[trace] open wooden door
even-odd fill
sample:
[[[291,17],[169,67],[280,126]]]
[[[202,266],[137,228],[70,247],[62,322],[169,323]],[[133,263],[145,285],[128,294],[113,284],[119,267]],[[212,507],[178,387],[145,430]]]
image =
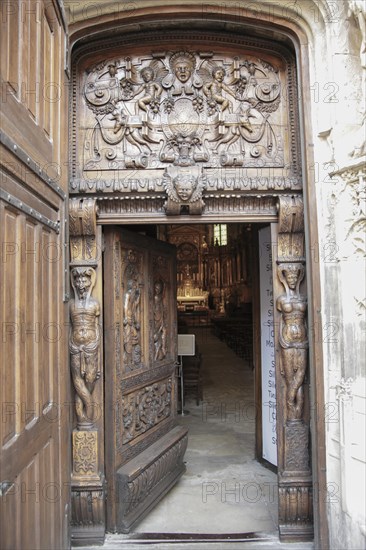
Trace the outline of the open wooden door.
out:
[[[105,371],[106,469],[108,487],[107,506],[107,523],[109,531],[128,532],[132,526],[148,513],[184,472],[183,458],[187,443],[187,429],[176,426],[177,393],[176,372],[177,344],[176,300],[176,270],[175,247],[138,234],[109,227],[105,233],[104,287],[105,291]]]

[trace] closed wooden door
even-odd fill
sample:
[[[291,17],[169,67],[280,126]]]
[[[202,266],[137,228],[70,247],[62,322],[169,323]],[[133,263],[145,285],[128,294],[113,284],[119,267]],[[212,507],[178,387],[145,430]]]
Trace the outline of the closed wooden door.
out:
[[[107,229],[105,233],[104,287],[105,291],[105,345],[106,473],[108,483],[107,516],[108,529],[127,533],[140,519],[146,515],[179,478],[184,471],[183,457],[187,443],[187,430],[176,425],[177,393],[176,370],[177,345],[176,296],[176,270],[175,247],[139,234],[117,229]]]

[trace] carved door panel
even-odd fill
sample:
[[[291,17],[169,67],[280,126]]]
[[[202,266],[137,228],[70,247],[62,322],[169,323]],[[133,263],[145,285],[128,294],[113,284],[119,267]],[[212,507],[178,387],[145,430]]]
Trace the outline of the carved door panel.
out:
[[[175,425],[176,409],[176,380],[175,376],[176,346],[176,270],[175,247],[135,233],[114,229],[106,229],[104,282],[105,294],[105,376],[107,480],[108,484],[107,513],[108,529],[126,533],[154,506],[184,472],[183,457],[187,443],[187,430]]]

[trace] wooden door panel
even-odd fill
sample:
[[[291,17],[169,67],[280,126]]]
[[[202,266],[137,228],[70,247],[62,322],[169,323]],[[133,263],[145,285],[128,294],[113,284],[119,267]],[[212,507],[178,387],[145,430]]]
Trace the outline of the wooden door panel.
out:
[[[0,53],[1,115],[2,129],[0,137],[0,212],[1,218],[0,307],[2,319],[1,380],[2,420],[0,424],[0,480],[1,484],[0,503],[1,512],[0,545],[2,549],[35,548],[64,548],[68,546],[68,509],[70,498],[70,391],[67,346],[67,316],[65,275],[65,208],[68,184],[67,169],[67,120],[68,104],[66,64],[66,24],[58,0],[36,2],[15,0],[5,5],[0,22]]]
[[[147,513],[184,471],[183,459],[187,438],[186,430],[175,427],[177,388],[175,373],[176,352],[176,280],[175,247],[131,232],[107,229],[104,279],[105,295],[106,339],[106,449],[108,489],[108,529],[126,532]]]

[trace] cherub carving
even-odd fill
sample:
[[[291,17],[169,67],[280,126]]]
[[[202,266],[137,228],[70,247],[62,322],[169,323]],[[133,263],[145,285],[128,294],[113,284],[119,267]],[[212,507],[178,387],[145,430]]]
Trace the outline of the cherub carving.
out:
[[[225,111],[226,108],[229,108],[229,112],[232,112],[232,105],[231,101],[223,97],[222,92],[224,91],[230,95],[235,98],[235,93],[224,83],[224,79],[226,72],[223,67],[215,66],[212,70],[212,78],[211,82],[204,84],[203,89],[204,94],[206,95],[208,99],[209,111],[213,114],[217,104],[221,106],[221,112]]]
[[[193,169],[181,171],[170,167],[165,170],[163,178],[163,184],[168,195],[168,199],[165,204],[167,214],[179,214],[181,211],[181,207],[189,207],[189,213],[200,214],[204,205],[202,198],[202,194],[205,187],[205,183],[202,176],[197,169]]]
[[[141,93],[144,92],[144,96],[138,100],[138,105],[143,111],[147,112],[147,106],[149,105],[153,113],[157,114],[159,110],[159,99],[161,95],[163,90],[159,83],[155,79],[155,71],[150,65],[141,69],[140,74],[144,82],[134,93],[134,98]]]

